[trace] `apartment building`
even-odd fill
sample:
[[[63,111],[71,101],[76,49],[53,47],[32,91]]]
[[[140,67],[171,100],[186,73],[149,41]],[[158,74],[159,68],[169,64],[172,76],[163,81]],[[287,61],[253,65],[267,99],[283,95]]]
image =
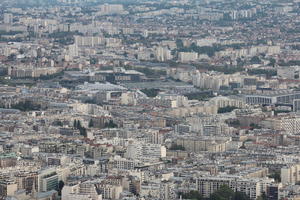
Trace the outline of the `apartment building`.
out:
[[[197,188],[200,193],[203,197],[208,197],[222,186],[225,185],[229,186],[233,191],[238,191],[244,193],[252,199],[254,200],[262,194],[266,189],[265,185],[267,184],[271,184],[271,180],[266,179],[262,178],[262,179],[251,178],[247,179],[239,177],[224,176],[224,177],[219,176],[211,177],[203,176],[205,177],[201,177],[197,178]]]

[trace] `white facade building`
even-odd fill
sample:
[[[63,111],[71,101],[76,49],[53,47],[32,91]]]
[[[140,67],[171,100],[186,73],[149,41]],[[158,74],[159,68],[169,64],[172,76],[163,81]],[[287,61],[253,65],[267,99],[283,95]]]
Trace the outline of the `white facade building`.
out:
[[[184,63],[187,62],[196,61],[198,58],[198,53],[194,52],[179,52],[179,61]]]

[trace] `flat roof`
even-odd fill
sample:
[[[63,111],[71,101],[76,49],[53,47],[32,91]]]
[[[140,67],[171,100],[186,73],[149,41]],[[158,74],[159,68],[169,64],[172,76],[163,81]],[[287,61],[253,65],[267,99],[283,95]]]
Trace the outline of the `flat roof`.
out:
[[[300,96],[300,91],[284,90],[278,90],[274,91],[270,90],[266,90],[262,92],[258,92],[251,94],[245,94],[245,96],[252,96],[267,97],[265,96],[270,97],[274,97],[281,96],[292,95],[299,94]]]

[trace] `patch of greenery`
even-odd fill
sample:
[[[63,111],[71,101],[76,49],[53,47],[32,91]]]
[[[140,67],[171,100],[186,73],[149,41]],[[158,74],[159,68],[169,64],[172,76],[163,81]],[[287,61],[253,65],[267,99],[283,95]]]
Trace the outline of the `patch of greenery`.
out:
[[[235,109],[237,109],[237,107],[233,106],[225,106],[227,107],[220,108],[218,109],[218,113],[226,113],[231,112]]]
[[[59,120],[57,120],[53,122],[52,125],[55,126],[61,126],[62,127],[63,126],[63,122]]]
[[[278,170],[273,172],[267,177],[272,178],[274,178],[276,182],[281,182],[281,172],[282,171]]]
[[[279,63],[280,66],[293,66],[300,65],[300,60],[291,60],[287,62],[281,61]]]
[[[152,88],[150,89],[142,89],[141,92],[142,92],[148,96],[148,97],[152,97],[152,98],[157,96],[160,91],[159,89]]]
[[[259,75],[257,74],[266,75],[268,77],[276,76],[277,75],[277,71],[275,70],[258,69],[250,69],[249,71],[248,69],[248,74],[251,75]]]
[[[241,192],[234,192],[229,186],[225,185],[222,186],[210,196],[209,200],[242,200],[250,200],[250,198],[245,194]]]
[[[5,35],[12,35],[21,34],[24,32],[20,31],[7,31],[1,30],[0,32],[0,36]]]
[[[190,100],[194,100],[205,101],[215,96],[211,93],[213,92],[208,91],[210,92],[200,92],[192,93],[184,94],[184,96],[185,96]]]
[[[62,70],[61,72],[59,72],[52,74],[46,75],[42,75],[36,79],[45,80],[49,80],[57,78],[62,76],[64,73]]]
[[[233,119],[235,120],[229,120],[225,122],[230,126],[235,127],[241,126],[240,125],[240,121],[237,119]]]
[[[260,125],[253,123],[251,123],[250,126],[251,129],[261,129],[262,127]]]
[[[281,113],[290,113],[292,111],[286,110],[276,110],[275,109],[274,114],[277,115]]]
[[[201,65],[197,64],[194,66],[198,69],[205,69],[211,71],[223,72],[225,74],[233,74],[235,73],[244,71],[244,68],[240,66],[214,66],[207,64]]]
[[[257,56],[255,56],[251,58],[250,61],[251,64],[260,64],[261,62],[260,58]]]
[[[177,195],[182,196],[183,199],[190,199],[197,200],[201,200],[203,199],[201,195],[198,191],[191,191],[188,193],[180,193]]]
[[[90,119],[88,126],[89,128],[94,127],[94,123],[92,119]]]
[[[240,49],[244,46],[246,45],[244,44],[240,44],[222,45],[202,46],[198,46],[194,43],[193,43],[188,47],[184,47],[183,44],[182,39],[181,41],[180,39],[176,41],[177,48],[178,52],[196,52],[199,54],[205,54],[209,56],[210,57],[214,56],[216,52],[218,52],[227,49],[227,48]]]
[[[185,149],[182,145],[172,144],[169,150],[179,150],[184,151]]]
[[[158,78],[162,76],[166,76],[166,71],[164,70],[156,70],[145,67],[137,67],[129,66],[125,66],[123,67],[127,70],[135,70],[140,72],[146,75],[147,77],[152,78]]]
[[[74,120],[73,125],[74,128],[79,130],[80,134],[81,135],[85,137],[87,137],[87,133],[86,128],[82,126],[80,121],[78,120]]]
[[[111,120],[107,123],[105,123],[105,127],[103,128],[116,128],[119,126],[112,121],[114,120]]]
[[[234,192],[229,186],[225,185],[221,185],[219,189],[212,193],[209,198],[205,198],[201,196],[201,194],[197,191],[191,191],[188,193],[180,193],[177,195],[182,196],[183,199],[204,200],[250,200],[250,199],[245,193],[239,192],[240,191]]]
[[[177,44],[177,45],[182,48],[178,49],[178,52],[196,52],[200,54],[206,54],[210,57],[214,56],[216,52],[220,51],[223,49],[219,46],[215,46],[217,45],[211,46],[200,46],[202,47],[195,45],[197,44],[193,43],[188,47],[182,47],[179,41]]]
[[[56,32],[49,34],[49,38],[52,38],[56,40],[54,41],[63,45],[67,45],[75,43],[74,42],[74,35],[82,35],[82,34],[78,32],[73,32],[64,31],[60,32]]]
[[[11,109],[17,109],[24,112],[29,111],[34,111],[41,110],[41,105],[33,103],[33,102],[26,100],[23,103],[23,101],[18,103],[11,106]]]

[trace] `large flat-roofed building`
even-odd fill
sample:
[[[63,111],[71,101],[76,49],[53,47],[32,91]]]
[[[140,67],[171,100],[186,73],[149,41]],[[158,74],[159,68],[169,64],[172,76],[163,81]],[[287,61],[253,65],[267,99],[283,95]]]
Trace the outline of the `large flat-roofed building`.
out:
[[[186,151],[191,152],[199,152],[203,151],[214,152],[222,152],[226,151],[226,146],[229,141],[229,139],[227,138],[219,138],[201,137],[194,138],[196,137],[178,137],[176,140],[176,144],[181,146],[185,148]]]
[[[45,192],[57,189],[58,188],[58,184],[59,178],[57,173],[56,172],[55,168],[47,168],[49,169],[42,170],[39,172],[38,179],[38,191],[41,192]]]
[[[246,94],[245,97],[246,103],[249,104],[274,105],[276,104],[293,105],[294,100],[296,99],[300,99],[300,91],[286,90],[279,90],[275,91],[264,91],[258,92],[254,94]]]
[[[273,130],[278,130],[285,131],[289,134],[299,134],[300,132],[300,117],[296,115],[294,116],[284,116],[273,118],[269,118],[265,119],[260,122],[263,127],[272,129]]]
[[[206,176],[202,177],[198,177],[196,182],[197,188],[200,194],[204,197],[208,197],[214,192],[221,188],[222,186],[226,185],[236,192],[236,191],[241,192],[245,194],[252,200],[257,199],[257,197],[266,192],[266,190],[267,186],[271,184],[273,181],[272,179],[264,178],[244,178],[237,176],[223,176],[225,177],[219,176],[212,177],[210,176]]]
[[[17,190],[17,183],[13,180],[9,178],[5,177],[1,177],[0,184],[0,195],[1,199],[5,199],[4,198],[10,195],[14,195],[14,194]]]
[[[294,164],[296,165],[288,165],[281,168],[281,183],[284,184],[295,184],[299,182],[300,180],[300,165],[298,164]]]
[[[80,85],[75,88],[79,90],[90,91],[126,91],[127,89],[121,86],[112,84],[110,83],[97,83],[99,82],[93,83],[88,83],[86,82],[82,85]]]
[[[120,68],[116,68],[118,69],[111,70],[107,70],[88,72],[90,71],[68,71],[64,72],[65,78],[69,80],[92,81],[90,82],[107,82],[105,81],[112,82],[138,82],[143,80],[145,76],[143,73],[133,70],[127,70]]]

